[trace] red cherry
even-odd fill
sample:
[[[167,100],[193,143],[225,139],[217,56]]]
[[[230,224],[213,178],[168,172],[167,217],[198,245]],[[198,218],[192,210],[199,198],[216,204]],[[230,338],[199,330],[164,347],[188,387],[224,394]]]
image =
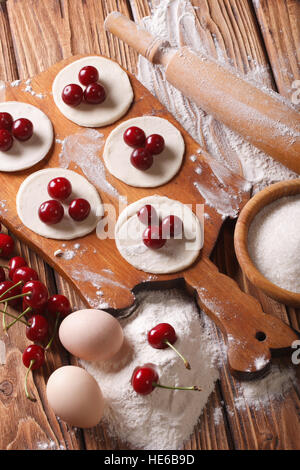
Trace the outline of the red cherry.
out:
[[[21,118],[15,121],[14,122],[12,128],[12,133],[14,137],[18,140],[22,141],[26,141],[30,139],[32,137],[33,133],[33,125],[31,121],[25,118]]]
[[[0,151],[4,151],[3,152],[7,151],[12,147],[13,143],[13,138],[11,134],[8,130],[4,129],[0,129]]]
[[[44,355],[44,350],[41,346],[33,344],[31,345],[30,345],[24,350],[22,358],[24,366],[28,368],[30,367],[31,361],[35,361],[34,362],[31,367],[31,370],[35,370],[42,366],[44,363],[45,358]]]
[[[153,157],[149,151],[144,148],[137,148],[132,152],[130,160],[132,165],[139,170],[144,171],[148,170],[152,165],[153,163]]]
[[[135,148],[144,147],[146,139],[146,137],[144,131],[138,127],[134,126],[132,126],[125,131],[123,135],[124,142],[129,146]]]
[[[165,244],[166,240],[162,238],[162,235],[161,228],[158,226],[153,225],[146,228],[143,234],[143,241],[146,246],[151,249],[158,249],[162,248]]]
[[[13,277],[14,271],[20,267],[27,266],[27,262],[26,261],[23,257],[19,256],[17,256],[12,258],[11,258],[9,262],[9,277],[12,281]]]
[[[24,285],[22,290],[22,294],[28,294],[24,298],[24,303],[28,306],[34,309],[39,308],[46,304],[48,297],[48,293],[47,289],[45,285],[39,281],[35,280],[28,282]]]
[[[148,226],[151,225],[158,225],[159,221],[159,218],[156,211],[154,207],[149,204],[147,204],[141,208],[138,212],[137,215],[139,219],[143,224]]]
[[[59,201],[53,200],[49,200],[42,203],[39,208],[38,213],[40,220],[45,223],[50,225],[59,223],[62,219],[64,215],[64,209],[62,205]]]
[[[145,395],[150,394],[154,389],[157,382],[159,378],[157,372],[152,368],[147,366],[143,366],[135,370],[132,376],[131,382],[134,389],[138,394]]]
[[[76,221],[81,221],[85,220],[88,216],[90,212],[91,208],[89,203],[86,199],[78,198],[73,200],[70,204],[69,209],[69,213],[70,217]]]
[[[53,198],[62,201],[66,199],[71,195],[72,191],[72,186],[70,182],[67,178],[62,177],[58,177],[53,179],[49,182],[47,189],[48,189],[48,194]]]
[[[38,280],[38,276],[37,272],[33,269],[27,266],[22,266],[24,267],[17,268],[14,272],[13,277],[13,281],[16,285],[21,280],[24,284],[29,281]]]
[[[46,307],[49,314],[53,315],[55,318],[58,314],[62,317],[66,317],[71,312],[71,308],[69,300],[63,295],[57,294],[55,294],[48,299]]]
[[[162,233],[164,238],[173,238],[175,237],[182,238],[183,230],[183,223],[181,219],[177,216],[175,215],[170,215],[166,217],[165,217],[162,222]]]
[[[80,85],[74,84],[70,84],[65,86],[62,92],[62,99],[64,103],[70,106],[77,106],[82,102],[83,96],[83,91]]]
[[[92,83],[87,86],[87,87],[84,92],[84,99],[86,103],[91,104],[98,104],[102,103],[105,99],[106,97],[106,93],[104,88],[101,84],[97,83]]]
[[[4,269],[1,267],[0,268],[0,282],[1,282],[5,281],[6,277]]]
[[[11,131],[13,123],[13,118],[9,113],[5,112],[0,112],[0,129],[7,129],[5,130]]]
[[[79,72],[79,73],[78,77],[81,84],[85,86],[89,86],[88,85],[98,81],[99,79],[99,74],[97,69],[93,66],[84,66]]]
[[[14,249],[14,241],[11,236],[8,235],[3,233],[0,233],[0,256],[5,258],[9,258],[11,255]]]
[[[15,287],[15,283],[9,280],[7,280],[0,283],[0,302],[4,302],[5,300],[6,299],[19,295],[21,291],[20,286]],[[18,306],[19,302],[19,299],[13,299],[9,301],[8,300],[8,304],[14,307]]]
[[[40,315],[33,315],[28,321],[29,326],[26,327],[26,335],[28,339],[34,342],[43,342],[46,338],[48,334],[48,322],[44,316]]]
[[[149,331],[147,336],[149,344],[154,348],[159,349],[164,349],[170,346],[183,361],[187,369],[191,368],[189,363],[182,355],[173,345],[176,342],[177,338],[175,330],[170,324],[166,323],[160,323],[153,328]]]
[[[164,139],[161,135],[157,134],[153,134],[149,136],[148,136],[146,140],[146,144],[145,146],[148,151],[153,155],[157,155],[161,153],[164,149],[165,145]]]

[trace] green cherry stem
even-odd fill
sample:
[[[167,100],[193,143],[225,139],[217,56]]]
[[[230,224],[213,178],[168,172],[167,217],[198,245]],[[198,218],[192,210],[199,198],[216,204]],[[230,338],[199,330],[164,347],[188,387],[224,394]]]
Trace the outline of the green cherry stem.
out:
[[[189,370],[191,369],[191,367],[189,363],[181,353],[167,340],[163,341],[181,358],[184,363],[185,367]]]
[[[6,301],[5,303],[4,310],[1,312],[3,313],[2,318],[2,323],[3,331],[6,332],[6,319],[7,309],[8,305]]]
[[[32,310],[31,307],[26,308],[18,317],[15,317],[15,320],[12,321],[6,328],[6,330],[7,330],[17,322],[20,321],[21,318],[27,313]]]
[[[197,386],[185,387],[174,387],[162,385],[156,382],[154,382],[152,383],[153,387],[155,387],[172,390],[183,390],[198,391],[202,391],[202,389],[201,388]]]
[[[19,281],[19,282],[14,285],[15,286],[10,287],[0,295],[0,302],[2,298],[6,293],[7,293],[17,287],[23,283],[23,281]],[[5,299],[5,303],[7,300],[11,300],[9,299]]]
[[[3,310],[0,309],[0,313],[1,312],[7,316],[11,317],[12,318],[17,320],[18,318],[17,316],[16,318],[16,316],[12,314],[7,312],[5,309]],[[23,319],[19,319],[18,321],[19,321],[26,325],[27,326],[29,326],[28,322],[24,321]]]
[[[56,319],[55,321],[54,328],[52,336],[49,341],[47,345],[44,349],[47,351],[49,350],[51,346],[57,331],[59,321],[60,317],[60,313],[58,312],[57,311]]]
[[[25,381],[24,386],[26,397],[30,400],[34,402],[37,400],[32,396],[29,394],[27,386],[28,376],[35,362],[35,361],[33,358],[30,362],[29,368],[27,370],[25,377]]]
[[[32,292],[25,292],[27,293],[19,294],[18,295],[8,298],[4,299],[6,303],[7,302],[20,298],[23,298],[24,297],[32,294]],[[0,301],[1,303],[1,299],[0,297]],[[13,288],[8,289],[10,290]]]

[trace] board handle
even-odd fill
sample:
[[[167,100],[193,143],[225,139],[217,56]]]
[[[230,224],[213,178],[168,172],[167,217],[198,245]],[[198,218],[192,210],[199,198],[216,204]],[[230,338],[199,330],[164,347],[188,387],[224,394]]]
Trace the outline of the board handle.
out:
[[[300,338],[300,334],[281,320],[271,315],[266,314],[262,309],[260,304],[254,297],[241,291],[234,280],[219,272],[216,266],[209,259],[205,258],[186,276],[187,285],[196,290],[198,304],[214,321],[224,333],[228,348],[227,353],[229,366],[231,373],[240,379],[249,380],[263,376],[270,369],[272,355],[280,355],[291,351],[292,343]]]

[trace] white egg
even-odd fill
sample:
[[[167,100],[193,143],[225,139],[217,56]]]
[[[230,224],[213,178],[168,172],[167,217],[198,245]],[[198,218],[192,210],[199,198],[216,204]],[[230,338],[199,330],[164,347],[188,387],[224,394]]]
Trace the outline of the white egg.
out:
[[[87,371],[79,367],[73,366],[64,366],[54,371],[48,381],[46,391],[48,401],[55,414],[70,425],[85,428],[96,426],[99,422],[103,414],[104,405],[104,401],[101,390],[96,381]]]
[[[111,315],[101,310],[89,309],[85,309],[74,312],[66,317],[61,324],[59,330],[59,338],[64,347],[72,354],[84,360],[97,361],[104,361],[112,358],[120,349],[123,343],[123,331],[119,322]]]

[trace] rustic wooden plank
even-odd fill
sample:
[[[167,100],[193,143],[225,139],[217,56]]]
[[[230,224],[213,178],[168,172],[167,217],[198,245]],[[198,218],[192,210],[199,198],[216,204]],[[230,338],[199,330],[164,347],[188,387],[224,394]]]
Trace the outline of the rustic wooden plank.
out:
[[[10,81],[14,80],[18,78],[18,72],[13,49],[13,45],[11,32],[9,22],[7,11],[7,7],[5,2],[1,2],[0,5],[0,80],[6,80]]]
[[[275,1],[261,0],[253,0],[253,3],[266,47],[273,72],[277,88],[280,93],[291,100],[296,87],[299,89],[299,84],[292,85],[294,82],[300,79],[300,29],[299,25],[300,11],[300,4],[299,0],[279,0]]]

